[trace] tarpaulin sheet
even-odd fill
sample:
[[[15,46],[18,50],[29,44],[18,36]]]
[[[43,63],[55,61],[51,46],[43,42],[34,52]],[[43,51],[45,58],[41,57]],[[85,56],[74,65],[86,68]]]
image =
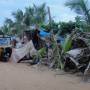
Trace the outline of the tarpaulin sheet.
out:
[[[16,62],[16,63],[20,60],[26,55],[27,55],[29,52],[31,56],[38,54],[37,53],[36,49],[35,49],[33,44],[32,41],[31,39],[31,41],[27,43],[24,47],[17,49],[13,49],[12,54],[10,59],[12,62]]]

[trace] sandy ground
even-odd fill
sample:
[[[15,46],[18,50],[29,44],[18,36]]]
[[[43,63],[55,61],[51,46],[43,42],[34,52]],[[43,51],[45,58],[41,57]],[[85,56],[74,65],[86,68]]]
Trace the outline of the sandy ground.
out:
[[[32,67],[25,64],[20,64],[4,63],[0,63],[0,90],[90,90],[90,83],[86,83],[82,82],[80,77],[77,77],[73,75],[67,75],[69,74],[61,75],[56,75],[56,72],[49,70],[46,68],[37,69],[37,67]]]

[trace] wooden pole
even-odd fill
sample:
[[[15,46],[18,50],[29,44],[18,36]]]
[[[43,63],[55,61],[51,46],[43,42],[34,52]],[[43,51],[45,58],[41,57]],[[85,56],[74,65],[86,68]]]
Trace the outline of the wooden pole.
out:
[[[51,16],[50,7],[48,7],[48,11],[49,19],[50,29],[53,29],[51,28],[52,26],[52,20]]]

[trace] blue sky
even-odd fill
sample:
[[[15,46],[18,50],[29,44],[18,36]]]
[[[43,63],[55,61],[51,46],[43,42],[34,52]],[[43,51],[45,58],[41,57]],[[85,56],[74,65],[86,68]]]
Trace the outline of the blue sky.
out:
[[[39,5],[43,3],[47,3],[45,4],[50,7],[51,11],[52,18],[53,16],[56,22],[57,21],[65,21],[74,20],[74,18],[76,15],[77,14],[72,11],[67,7],[65,7],[64,3],[69,0],[0,0],[0,26],[3,25],[3,24],[5,20],[5,18],[12,18],[11,12],[12,14],[12,12],[18,10],[16,9],[20,9],[24,10],[24,8],[28,6],[32,6],[34,4]]]

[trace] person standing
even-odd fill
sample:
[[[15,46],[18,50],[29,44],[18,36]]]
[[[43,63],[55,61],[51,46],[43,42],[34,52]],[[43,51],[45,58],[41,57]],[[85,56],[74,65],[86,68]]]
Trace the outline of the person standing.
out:
[[[39,35],[40,32],[38,28],[36,28],[33,34],[33,38],[32,38],[34,45],[37,50],[39,49],[39,38],[40,40]]]

